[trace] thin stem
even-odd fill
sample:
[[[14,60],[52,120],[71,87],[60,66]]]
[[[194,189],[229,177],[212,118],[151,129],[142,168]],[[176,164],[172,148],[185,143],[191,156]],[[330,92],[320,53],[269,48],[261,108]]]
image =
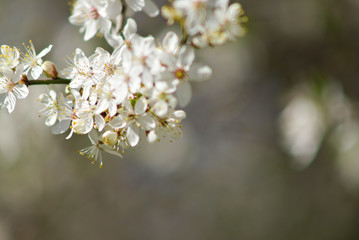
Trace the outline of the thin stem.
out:
[[[186,44],[188,40],[189,35],[187,34],[184,26],[184,23],[181,23],[181,26],[182,38],[180,42],[180,46],[182,46]]]
[[[127,18],[126,15],[127,6],[125,0],[121,0],[122,6],[121,13],[122,17],[122,21],[121,25],[122,25],[120,29],[119,30],[119,31],[122,35],[122,32],[124,28],[124,26],[126,23]]]
[[[57,79],[43,80],[27,80],[26,84],[29,86],[32,85],[43,85],[60,84],[69,84],[71,80],[70,79],[56,78]]]
[[[125,0],[121,0],[122,6],[121,14],[122,14],[125,19],[125,16],[127,8]]]

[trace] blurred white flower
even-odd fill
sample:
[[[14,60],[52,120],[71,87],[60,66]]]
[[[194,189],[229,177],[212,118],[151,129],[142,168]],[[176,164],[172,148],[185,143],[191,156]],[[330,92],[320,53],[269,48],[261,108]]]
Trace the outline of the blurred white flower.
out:
[[[307,95],[298,93],[300,94],[295,95],[293,99],[288,102],[280,117],[280,128],[282,136],[283,146],[293,158],[298,167],[302,167],[303,168],[309,165],[314,159],[321,144],[322,139],[326,129],[326,119],[323,110],[317,102]]]

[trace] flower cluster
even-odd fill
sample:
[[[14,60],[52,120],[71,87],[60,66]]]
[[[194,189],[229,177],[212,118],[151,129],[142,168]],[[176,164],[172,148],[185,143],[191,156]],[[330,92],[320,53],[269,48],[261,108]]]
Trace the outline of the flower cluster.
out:
[[[164,38],[162,44],[156,45],[155,39],[151,36],[143,37],[136,33],[136,22],[129,18],[123,32],[124,38],[121,45],[114,50],[112,54],[101,48],[97,48],[93,55],[87,58],[81,49],[76,49],[72,63],[63,72],[64,77],[70,79],[68,99],[72,99],[72,102],[59,104],[54,93],[42,97],[42,102],[46,105],[47,123],[55,124],[55,116],[63,129],[56,126],[56,132],[63,133],[70,124],[71,128],[69,139],[72,134],[86,134],[97,131],[89,136],[94,136],[101,133],[101,137],[90,137],[94,145],[91,151],[82,151],[80,152],[97,161],[97,149],[113,149],[117,152],[128,147],[135,147],[138,143],[141,136],[145,136],[150,143],[157,140],[163,135],[167,135],[171,138],[177,139],[181,136],[180,123],[185,117],[184,111],[176,109],[177,105],[184,106],[188,103],[191,97],[191,87],[188,81],[192,80],[199,81],[208,79],[211,75],[211,70],[208,66],[201,64],[193,64],[195,56],[194,50],[189,46],[180,46],[178,36],[173,32],[168,32]],[[54,113],[54,105],[60,114]],[[60,123],[64,121],[68,124]]]
[[[30,46],[25,46],[25,53],[20,56],[19,50],[15,47],[11,48],[10,46],[4,45],[1,46],[0,64],[0,108],[7,108],[8,112],[10,113],[14,110],[16,102],[16,98],[20,99],[24,99],[28,96],[29,92],[28,88],[26,84],[27,79],[33,78],[34,79],[38,79],[43,71],[42,66],[41,68],[43,62],[42,57],[46,55],[51,49],[53,45],[51,45],[42,51],[37,55],[33,45],[30,40]]]
[[[128,15],[134,12],[144,11],[148,16],[153,17],[157,16],[159,13],[158,7],[150,0],[127,0],[123,1],[119,0],[78,0],[73,3],[72,14],[69,18],[70,23],[81,26],[80,32],[84,32],[84,40],[86,41],[94,37],[97,33],[105,36],[106,40],[111,44],[114,39],[118,39],[118,32],[122,25],[124,14],[125,14],[126,6],[130,7],[126,13]]]
[[[14,110],[16,98],[24,99],[29,93],[28,86],[42,84],[67,84],[65,93],[57,93],[54,88],[49,88],[49,92],[40,95],[38,100],[43,107],[39,114],[45,118],[45,125],[51,127],[54,134],[62,134],[69,131],[66,139],[70,139],[73,134],[88,135],[92,145],[78,152],[102,166],[102,150],[120,157],[126,148],[135,148],[143,137],[150,143],[158,141],[163,137],[177,139],[182,136],[181,122],[186,116],[185,112],[176,108],[187,106],[192,96],[190,81],[204,81],[211,77],[212,71],[209,66],[195,62],[195,46],[216,45],[235,38],[243,34],[242,21],[242,11],[239,4],[228,5],[227,1],[208,2],[203,0],[174,0],[171,7],[164,8],[162,14],[168,17],[170,9],[177,17],[172,18],[182,23],[183,36],[171,31],[166,33],[162,41],[156,39],[151,35],[144,37],[137,33],[137,25],[134,19],[127,17],[125,25],[121,28],[125,10],[144,11],[151,17],[158,15],[158,8],[149,0],[79,0],[74,3],[72,14],[69,19],[72,24],[81,26],[80,31],[84,33],[84,41],[100,33],[114,49],[111,53],[99,47],[88,58],[80,48],[76,49],[66,68],[58,74],[54,63],[47,61],[43,62],[42,58],[51,50],[52,44],[37,55],[31,40],[30,46],[26,46],[22,55],[17,48],[4,45],[1,47],[0,66],[0,106],[7,109],[10,114]],[[43,73],[51,80],[38,80]]]
[[[247,18],[244,14],[244,11],[239,3],[233,3],[229,5],[228,0],[174,0],[170,6],[166,6],[162,8],[162,15],[167,19],[169,24],[172,24],[177,21],[181,26],[184,34],[191,38],[191,43],[198,48],[202,48],[208,46],[213,46],[222,44],[228,41],[232,41],[246,33],[244,26],[243,28],[243,23],[247,22]]]

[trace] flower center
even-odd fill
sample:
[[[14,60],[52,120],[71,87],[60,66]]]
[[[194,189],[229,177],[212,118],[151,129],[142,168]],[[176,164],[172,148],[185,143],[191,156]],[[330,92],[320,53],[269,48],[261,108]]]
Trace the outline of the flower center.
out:
[[[15,85],[12,81],[8,81],[6,85],[6,89],[8,89],[8,91],[13,91],[13,90],[15,86]]]
[[[180,69],[176,70],[175,74],[176,78],[178,78],[180,80],[184,79],[186,75],[186,73],[183,69]]]
[[[96,8],[94,7],[93,7],[90,12],[90,16],[95,19],[98,19],[99,18],[99,14]]]

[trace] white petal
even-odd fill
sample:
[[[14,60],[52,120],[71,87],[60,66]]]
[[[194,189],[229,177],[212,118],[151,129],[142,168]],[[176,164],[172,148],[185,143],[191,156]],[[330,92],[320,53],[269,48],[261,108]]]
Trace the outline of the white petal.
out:
[[[191,67],[191,68],[188,74],[190,80],[197,81],[202,81],[207,80],[210,78],[212,74],[212,70],[209,66],[197,63]]]
[[[186,118],[186,113],[182,110],[178,110],[173,112],[174,117],[178,120],[182,120]]]
[[[88,136],[92,144],[97,144],[99,140],[99,137],[97,131],[93,130],[90,132],[89,132]]]
[[[36,65],[35,67],[31,68],[31,74],[32,78],[36,80],[37,79],[39,78],[43,71],[43,68],[42,70],[41,66]]]
[[[22,64],[20,64],[16,66],[16,70],[14,76],[13,80],[14,79],[16,79],[16,80],[20,79],[22,75],[24,72],[24,65]]]
[[[109,108],[109,102],[106,100],[100,100],[98,104],[97,108],[95,112],[97,114],[99,114],[103,112]]]
[[[3,75],[8,79],[12,79],[14,74],[12,70],[13,69],[8,68],[5,68],[1,69],[1,74]]]
[[[192,94],[192,92],[190,84],[187,81],[180,84],[177,89],[177,94],[179,105],[183,107],[187,105],[189,102],[191,98]]]
[[[0,108],[6,107],[5,106],[5,101],[7,97],[7,93],[1,93],[0,96]]]
[[[137,145],[139,141],[139,128],[134,124],[130,126],[127,129],[127,137],[129,144],[133,147]]]
[[[78,77],[74,77],[71,81],[69,85],[70,85],[70,88],[75,89],[80,88],[82,86],[83,82],[83,78]]]
[[[37,58],[41,58],[40,59],[44,56],[50,52],[53,46],[54,45],[49,45],[49,46],[41,51],[37,56]]]
[[[116,104],[119,104],[123,102],[126,97],[127,99],[128,93],[128,86],[125,84],[121,84],[121,85],[116,88],[115,87],[114,94],[116,100]]]
[[[112,118],[116,113],[117,111],[117,105],[113,102],[115,101],[110,101],[109,104],[109,113]]]
[[[90,84],[86,83],[85,83],[83,87],[83,91],[82,96],[83,99],[88,99],[89,95],[90,95],[90,91],[92,90],[92,86]]]
[[[16,99],[13,93],[11,92],[10,91],[5,99],[4,105],[5,105],[9,113],[13,112],[14,108],[15,108],[16,100]]]
[[[122,155],[118,152],[114,150],[106,149],[102,149],[108,153],[122,158]]]
[[[168,52],[173,53],[178,49],[179,45],[179,39],[176,33],[172,32],[168,32],[165,36],[162,43],[163,48]]]
[[[241,5],[238,3],[234,3],[230,5],[227,10],[227,15],[228,19],[232,20],[230,21],[234,21],[238,20],[239,16],[240,12],[241,14],[242,9]]]
[[[146,130],[154,129],[156,127],[156,123],[154,119],[148,114],[144,114],[144,115],[138,118],[137,121],[137,122],[141,124],[142,128]]]
[[[125,0],[125,2],[129,5],[131,9],[137,12],[137,11],[141,11],[145,5],[145,4],[144,0]]]
[[[45,125],[48,126],[52,126],[56,123],[57,117],[57,112],[54,113],[49,115],[45,122]]]
[[[146,87],[151,88],[153,85],[153,78],[151,74],[148,69],[145,69],[142,74],[142,82]]]
[[[102,131],[105,125],[105,121],[103,117],[100,115],[96,114],[95,117],[95,122],[97,126],[99,131]]]
[[[93,37],[94,37],[97,31],[97,25],[95,20],[93,20],[89,21],[86,25],[85,33],[84,37],[84,41],[87,41]]]
[[[99,18],[99,23],[101,30],[103,30],[104,33],[109,33],[111,28],[112,23],[111,22],[109,19],[103,18]]]
[[[134,77],[130,79],[132,80],[129,82],[129,88],[131,92],[132,93],[137,94],[135,93],[139,92],[141,85],[141,81],[140,77],[136,76],[138,77]]]
[[[191,14],[187,16],[186,21],[186,27],[188,34],[192,36],[199,32],[201,32],[204,28],[203,24],[202,23],[204,22],[206,14],[206,10],[204,9],[200,10],[202,11],[197,11],[196,10],[197,14]]]
[[[179,54],[179,58],[181,66],[189,68],[192,63],[193,63],[195,56],[195,54],[193,48],[189,47],[182,47]]]
[[[55,100],[57,96],[57,95],[56,91],[52,90],[49,91],[49,95],[53,101],[54,100]]]
[[[118,129],[119,128],[124,128],[126,125],[127,124],[126,119],[124,116],[120,115],[117,116],[113,119],[111,120],[110,125],[114,128]]]
[[[104,36],[106,40],[109,44],[109,45],[115,49],[116,49],[122,45],[123,45],[124,41],[123,43],[123,38],[119,35],[109,33],[105,33]]]
[[[150,0],[145,0],[145,4],[144,9],[143,9],[146,14],[151,17],[154,17],[158,15],[159,14],[159,10],[157,6]]]
[[[82,67],[83,66],[87,66],[89,65],[89,61],[87,57],[85,55],[83,51],[79,48],[78,47],[75,51],[74,61],[75,65],[78,65]]]
[[[23,99],[27,97],[29,93],[29,90],[25,84],[17,84],[14,88],[13,90],[15,95],[18,99]]]
[[[133,34],[137,32],[137,26],[135,21],[131,18],[130,17],[127,21],[126,25],[124,27],[123,33],[126,40],[129,41],[131,38]]]
[[[133,109],[133,105],[132,107],[131,101],[130,101],[127,99],[125,99],[122,104],[125,108],[127,110],[131,112],[135,111]]]
[[[156,134],[155,130],[150,131],[147,135],[147,140],[150,144],[151,143],[155,142],[158,138],[157,134]]]
[[[140,115],[144,113],[145,113],[145,112],[147,108],[147,101],[145,97],[140,97],[142,98],[139,98],[135,105],[134,110],[136,115]]]
[[[159,53],[159,57],[161,62],[165,65],[169,67],[169,70],[175,70],[177,68],[176,65],[176,60],[175,56],[166,52],[163,51]]]
[[[70,132],[68,135],[65,139],[70,139],[72,136],[74,132],[74,131],[72,128]]]
[[[157,101],[152,107],[152,111],[159,117],[161,118],[165,116],[167,114],[168,110],[168,104],[164,101],[160,100],[162,101]]]
[[[64,121],[59,121],[57,124],[56,123],[52,129],[52,133],[55,134],[61,134],[65,132],[69,129],[70,123],[72,121],[68,120],[62,120]]]

